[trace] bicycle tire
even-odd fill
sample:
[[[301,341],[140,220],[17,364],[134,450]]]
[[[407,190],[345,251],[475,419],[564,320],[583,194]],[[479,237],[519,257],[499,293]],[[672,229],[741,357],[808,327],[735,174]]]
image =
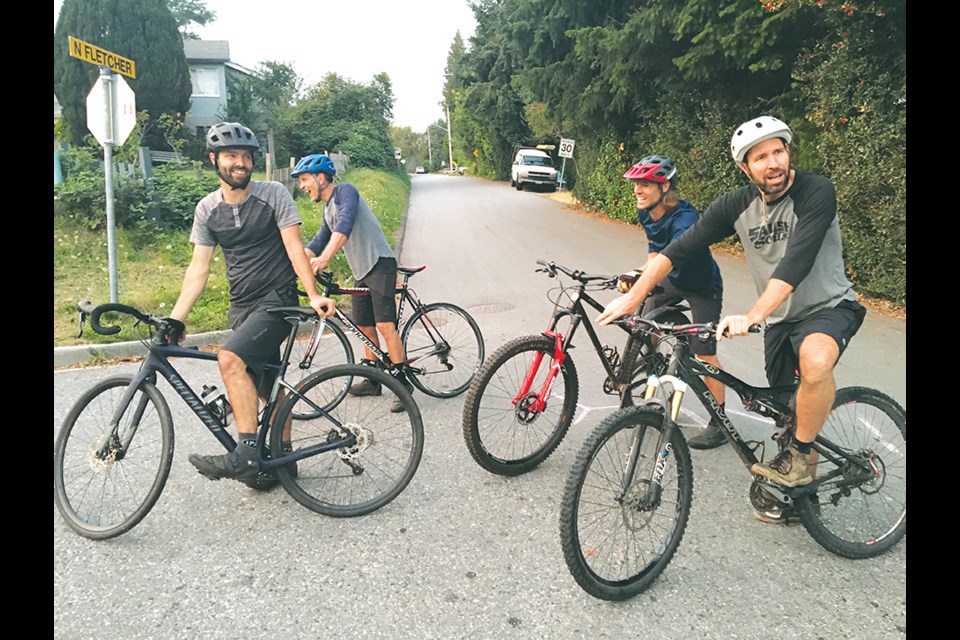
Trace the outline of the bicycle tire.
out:
[[[555,450],[565,436],[576,409],[579,387],[577,372],[570,354],[566,356],[559,374],[563,381],[555,380],[551,393],[551,399],[544,411],[537,414],[524,413],[524,402],[534,399],[542,387],[554,353],[554,340],[542,335],[519,337],[500,347],[480,369],[469,390],[464,404],[462,428],[467,447],[474,460],[488,472],[505,476],[516,476],[536,468]],[[531,356],[542,352],[543,358],[526,398],[515,405],[513,401],[518,392],[531,364]],[[554,399],[557,389],[563,389],[562,402],[558,405]]]
[[[172,462],[174,443],[173,421],[168,405],[157,387],[149,382],[142,382],[120,424],[118,443],[135,426],[134,435],[122,457],[116,458],[118,448],[114,445],[108,454],[97,457],[94,451],[109,433],[109,425],[116,407],[133,379],[132,374],[108,378],[99,382],[83,394],[70,410],[62,425],[55,442],[55,503],[66,523],[81,536],[96,540],[113,538],[130,530],[146,516],[158,500],[169,474]],[[136,410],[130,411],[134,407],[142,409],[135,425],[133,421]]]
[[[868,457],[876,471],[872,480],[844,491],[834,483],[826,482],[818,487],[816,503],[810,499],[797,500],[795,506],[801,521],[808,532],[821,546],[841,557],[859,559],[874,557],[887,551],[904,537],[906,528],[906,417],[905,410],[890,397],[876,390],[863,387],[847,387],[837,391],[834,404],[820,435],[849,452],[868,452]],[[837,468],[821,454],[816,467],[815,476],[824,476]]]
[[[379,509],[397,497],[413,478],[422,457],[424,438],[421,414],[410,392],[391,375],[369,366],[346,364],[326,368],[311,375],[297,387],[298,391],[318,405],[326,407],[333,418],[358,438],[354,447],[329,450],[277,468],[276,474],[286,491],[299,503],[315,512],[334,517],[351,517],[363,515]],[[313,419],[291,421],[290,438],[293,451],[335,438],[338,432],[327,417],[319,415]],[[343,381],[367,378],[383,386],[384,393],[378,396],[340,395]],[[291,393],[277,410],[274,425],[283,425],[297,404],[306,403]],[[282,454],[283,429],[271,428],[271,450],[276,459]],[[397,413],[390,411],[395,396],[402,400],[405,411]]]
[[[669,446],[673,453],[667,460],[662,482],[663,490],[658,503],[652,510],[641,511],[618,500],[623,484],[623,466],[628,459],[636,428],[644,427],[634,478],[626,492],[627,497],[639,498],[644,494],[658,459],[665,415],[649,407],[630,407],[611,414],[600,423],[583,444],[569,473],[562,496],[560,518],[560,537],[565,562],[571,574],[581,588],[598,599],[617,601],[628,599],[647,589],[663,571],[677,551],[688,521],[692,500],[693,471],[689,450],[679,430],[675,430]]]
[[[332,318],[327,320],[324,331],[310,367],[302,370],[299,365],[309,345],[310,339],[310,334],[296,340],[290,356],[286,377],[287,381],[295,385],[299,384],[314,372],[328,367],[340,364],[351,364],[355,362],[355,357],[353,349],[348,337],[339,323]],[[299,410],[292,413],[293,419],[300,420],[315,418],[318,414],[310,412],[303,413]],[[346,393],[347,387],[342,392]]]
[[[479,327],[474,319],[464,309],[449,303],[431,303],[415,313],[404,325],[401,337],[406,360],[437,350],[439,337],[441,352],[434,356],[426,357],[413,363],[409,379],[416,388],[430,396],[440,398],[456,397],[466,391],[484,360],[484,341]]]

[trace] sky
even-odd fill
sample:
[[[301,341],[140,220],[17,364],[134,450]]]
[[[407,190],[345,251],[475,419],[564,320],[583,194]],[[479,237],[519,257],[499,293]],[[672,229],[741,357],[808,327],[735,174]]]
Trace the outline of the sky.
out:
[[[445,118],[441,103],[447,54],[457,30],[467,44],[475,29],[475,20],[467,0],[350,0],[335,2],[295,2],[288,0],[205,0],[205,5],[217,15],[212,24],[191,29],[204,40],[228,40],[232,61],[250,69],[267,60],[290,63],[307,87],[321,80],[326,73],[334,72],[351,81],[367,85],[377,73],[386,72],[392,81],[394,96],[393,125],[423,132],[429,124]],[[63,1],[54,0],[54,27]],[[263,11],[267,7],[275,8],[273,12]]]

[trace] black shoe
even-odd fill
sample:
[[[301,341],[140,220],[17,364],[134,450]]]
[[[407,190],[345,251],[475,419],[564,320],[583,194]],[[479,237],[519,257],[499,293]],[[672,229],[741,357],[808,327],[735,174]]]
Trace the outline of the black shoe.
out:
[[[254,460],[243,460],[235,450],[226,454],[215,456],[210,456],[195,454],[189,454],[188,459],[199,472],[209,479],[214,480],[225,478],[243,481],[255,481],[259,474],[259,464]]]
[[[393,413],[405,412],[406,408],[405,404],[401,398],[396,396],[390,410]],[[411,393],[413,392],[414,388],[412,384],[404,377],[398,377],[397,380]]]
[[[693,449],[712,449],[724,444],[727,440],[720,427],[711,421],[703,431],[697,435],[687,439],[688,446]]]

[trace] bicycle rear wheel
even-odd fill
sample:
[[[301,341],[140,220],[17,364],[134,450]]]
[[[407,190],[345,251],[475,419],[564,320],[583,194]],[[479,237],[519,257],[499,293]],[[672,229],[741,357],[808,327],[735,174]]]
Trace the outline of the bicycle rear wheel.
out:
[[[630,598],[645,590],[661,574],[676,552],[688,521],[692,499],[693,472],[689,451],[683,437],[675,430],[670,443],[661,443],[664,414],[648,407],[630,407],[615,412],[602,421],[583,444],[566,481],[561,504],[560,525],[561,544],[568,569],[580,587],[596,598],[615,601]],[[659,454],[664,448],[672,452],[665,461],[661,495],[651,504],[645,504],[655,467],[662,459]],[[625,478],[626,466],[633,453],[637,453],[635,469],[630,478]]]
[[[467,447],[475,461],[486,470],[499,475],[514,476],[528,472],[543,462],[559,445],[566,433],[575,412],[578,394],[578,377],[572,358],[568,354],[552,387],[545,407],[538,411],[533,408],[551,367],[555,344],[553,340],[541,335],[518,338],[501,346],[481,368],[468,393],[464,404],[462,428]],[[539,366],[532,374],[532,382],[526,395],[518,400],[517,396],[538,354],[542,356]]]
[[[320,320],[312,320],[308,324],[312,330],[308,333],[297,338],[290,356],[286,377],[287,381],[295,385],[301,382],[314,372],[329,367],[340,364],[351,364],[355,362],[352,346],[347,336],[338,322],[332,319],[327,319],[322,333],[316,337],[319,343],[310,367],[302,370],[299,365],[310,346],[313,336],[318,330]],[[302,413],[299,409],[293,412],[294,420],[307,419],[318,416],[313,412]],[[342,393],[346,393],[346,386]]]
[[[158,500],[170,471],[174,445],[173,425],[169,407],[156,386],[144,381],[137,390],[115,429],[110,428],[112,418],[134,376],[128,375],[109,378],[98,383],[81,397],[66,416],[55,443],[55,503],[66,523],[81,536],[97,540],[109,539],[127,532],[142,520]]]
[[[833,461],[821,453],[814,469],[814,478],[827,478],[817,488],[816,499],[798,500],[795,505],[803,525],[813,538],[826,549],[840,556],[853,559],[874,557],[887,551],[904,537],[906,524],[906,411],[890,397],[876,390],[860,387],[848,387],[837,391],[834,407],[817,439],[825,438],[849,454],[868,462],[873,471],[871,479],[861,482],[850,482],[863,472],[855,465],[833,455]]]
[[[304,415],[315,413],[315,417],[293,421],[289,436],[294,454],[314,445],[334,442],[350,434],[357,439],[354,445],[320,453],[277,468],[277,476],[284,487],[297,502],[318,513],[336,517],[351,517],[369,513],[384,506],[398,496],[409,483],[417,470],[422,454],[424,436],[421,415],[409,391],[391,375],[369,366],[348,364],[331,367],[312,374],[296,389],[314,405],[301,398],[291,393],[278,410],[273,425],[283,425],[292,411],[299,411]],[[384,392],[378,396],[357,396],[341,393],[344,384],[365,379],[381,384]],[[275,459],[282,456],[283,428],[271,428],[271,450]],[[403,401],[404,411],[397,413],[391,411],[395,395]],[[325,408],[326,416],[317,411],[317,407]]]
[[[431,303],[413,315],[403,328],[401,337],[406,360],[415,360],[410,365],[413,370],[410,380],[415,387],[430,396],[442,398],[454,397],[466,391],[484,360],[484,344],[481,332],[475,320],[462,308],[448,303]]]

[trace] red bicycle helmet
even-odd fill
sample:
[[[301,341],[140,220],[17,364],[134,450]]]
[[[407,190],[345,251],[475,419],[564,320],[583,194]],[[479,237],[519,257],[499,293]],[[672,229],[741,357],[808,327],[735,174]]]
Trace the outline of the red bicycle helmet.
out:
[[[626,171],[623,177],[632,180],[651,180],[659,183],[674,182],[678,179],[676,166],[674,161],[669,157],[657,155],[652,155],[643,158],[641,161],[635,164]]]

